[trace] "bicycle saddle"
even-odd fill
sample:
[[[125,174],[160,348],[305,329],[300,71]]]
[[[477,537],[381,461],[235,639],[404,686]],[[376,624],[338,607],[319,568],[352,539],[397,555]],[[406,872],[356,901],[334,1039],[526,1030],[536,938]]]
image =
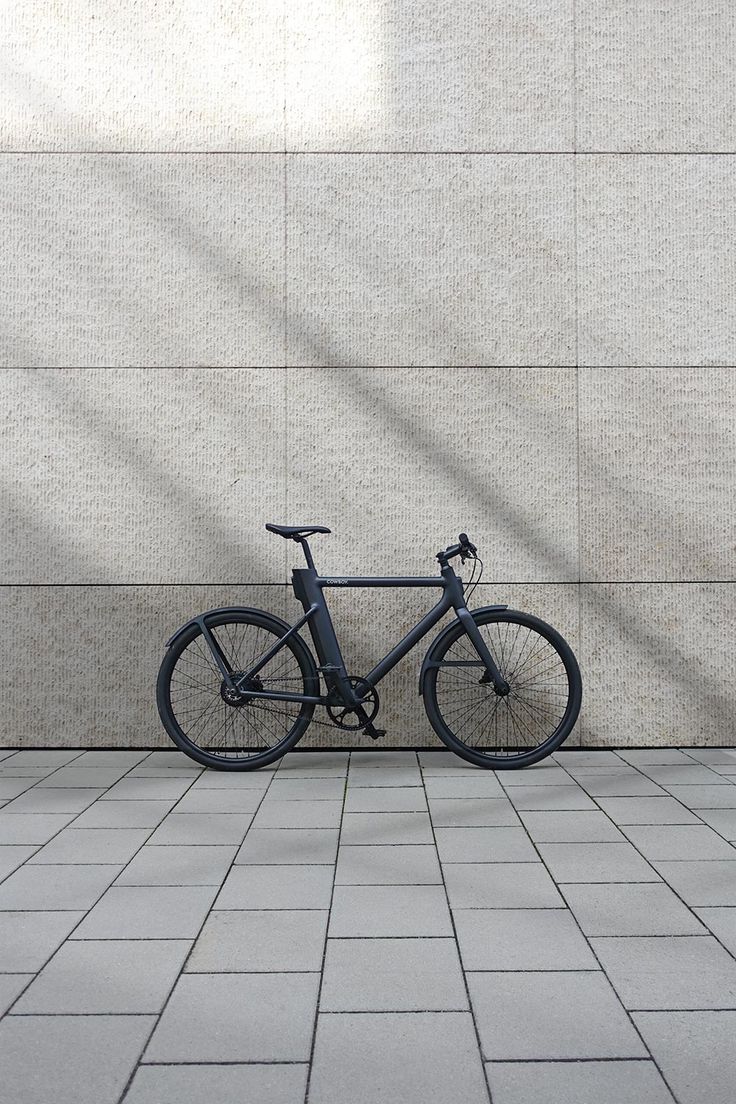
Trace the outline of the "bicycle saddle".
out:
[[[299,540],[304,537],[317,533],[330,534],[331,530],[322,526],[285,526],[266,523],[265,528],[269,531],[277,534],[287,539]]]

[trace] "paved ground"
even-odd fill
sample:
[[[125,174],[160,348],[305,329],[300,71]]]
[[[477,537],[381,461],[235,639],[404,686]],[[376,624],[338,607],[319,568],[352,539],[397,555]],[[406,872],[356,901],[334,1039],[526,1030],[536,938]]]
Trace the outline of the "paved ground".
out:
[[[447,753],[291,753],[276,771],[245,774],[202,772],[177,752],[0,751],[0,1014],[1,1096],[14,1104],[200,1104],[489,1104],[666,1104],[732,1104],[736,1079],[736,823],[736,750],[564,752],[525,772],[482,773]]]

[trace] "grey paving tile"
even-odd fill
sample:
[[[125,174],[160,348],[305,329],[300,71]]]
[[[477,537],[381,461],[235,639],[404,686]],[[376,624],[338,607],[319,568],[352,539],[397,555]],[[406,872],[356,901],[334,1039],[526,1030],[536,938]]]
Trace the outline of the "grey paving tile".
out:
[[[571,843],[539,844],[539,852],[557,882],[652,882],[660,880],[657,873],[637,852],[633,846],[626,842],[581,844]]]
[[[736,1027],[736,1011],[718,1012],[641,1012],[633,1014],[633,1018],[680,1104],[732,1104],[736,1079],[736,1049],[733,1044]]]
[[[120,865],[126,863],[144,843],[150,834],[150,829],[86,829],[66,828],[47,844],[35,853],[27,862],[32,865],[67,864],[113,864]]]
[[[696,810],[714,808],[736,809],[736,785],[729,783],[725,784],[701,785],[667,785],[665,788],[669,794],[675,798],[688,808]]]
[[[155,767],[177,771],[188,771],[196,775],[202,771],[201,765],[197,763],[182,752],[174,748],[167,748],[148,753],[146,757],[142,762],[149,768]]]
[[[179,813],[176,805],[176,811],[168,814],[155,831],[150,835],[149,842],[153,845],[240,845],[252,820],[251,814],[211,813]]]
[[[686,753],[675,748],[630,748],[618,750],[618,756],[625,761],[634,765],[647,764],[688,764],[688,757]]]
[[[599,803],[604,812],[618,824],[693,824],[698,823],[697,817],[679,802],[670,796],[652,797],[600,797]]]
[[[385,788],[390,787],[411,787],[423,785],[422,775],[418,765],[410,766],[402,766],[361,767],[357,770],[351,765],[348,777],[348,784],[352,789],[375,787]]]
[[[542,1101],[546,1104],[648,1104],[674,1104],[674,1100],[653,1061],[618,1061],[532,1062],[487,1062],[486,1069],[494,1104],[529,1104],[533,1101]]]
[[[74,760],[74,767],[117,767],[127,769],[148,758],[150,754],[147,750],[88,750]]]
[[[644,856],[649,859],[669,860],[720,859],[736,859],[736,850],[707,825],[630,825],[623,828],[624,833]]]
[[[347,1012],[358,1011],[463,1011],[469,1007],[456,945],[453,939],[403,939],[380,938],[376,939],[328,939],[319,1011]]]
[[[374,1104],[378,1101],[393,1104],[488,1104],[488,1097],[470,1012],[438,1013],[319,1014],[309,1097],[310,1104]]]
[[[346,813],[343,819],[341,837],[341,843],[357,845],[362,844],[376,845],[389,844],[433,844],[433,838],[430,819],[428,813],[420,812],[405,812],[387,813]]]
[[[346,886],[335,886],[328,934],[331,938],[351,937],[452,936],[452,927],[444,891],[441,886],[384,886],[380,885]]]
[[[571,914],[566,909],[454,909],[453,914],[464,970],[469,971],[599,969],[598,965],[585,939],[579,930]]]
[[[439,884],[442,880],[440,867],[435,848],[429,845],[358,846],[342,845],[340,849],[336,875],[336,884]]]
[[[212,814],[236,814],[252,816],[256,811],[262,799],[262,791],[255,789],[199,789],[192,787],[176,805],[176,813]]]
[[[0,838],[4,845],[22,844],[44,844],[54,836],[74,818],[74,814],[70,813],[62,814],[12,814],[3,810],[0,814]]]
[[[49,957],[61,944],[84,915],[84,911],[52,912],[19,912],[0,912],[0,972],[36,972],[41,969]]]
[[[486,827],[484,828],[436,828],[435,833],[439,856],[442,863],[525,862],[538,862],[539,857],[527,834],[522,827]]]
[[[206,1099],[220,1104],[301,1104],[305,1095],[308,1070],[308,1064],[288,1064],[284,1065],[258,1064],[197,1065],[189,1063],[181,1066],[140,1066],[125,1097],[125,1104],[199,1104]]]
[[[36,786],[12,801],[5,807],[5,813],[29,813],[54,814],[63,813],[78,814],[90,806],[105,791],[100,788],[43,788]]]
[[[358,788],[348,787],[345,804],[345,812],[382,812],[427,811],[427,801],[424,790],[420,785],[413,787],[368,787]]]
[[[0,845],[0,881],[23,864],[27,858],[33,854],[36,849],[36,845]]]
[[[185,767],[169,768],[162,766],[146,766],[146,760],[129,770],[125,777],[129,779],[142,778],[188,778],[192,781],[209,772],[201,767],[199,771]]]
[[[569,785],[570,777],[566,770],[560,766],[549,762],[539,764],[519,770],[511,770],[499,771],[497,776],[505,789],[521,786],[544,785],[544,786]]]
[[[530,973],[500,972],[496,973],[470,973],[467,978],[484,1057],[494,1060],[527,1059],[635,1058],[649,1056],[602,972],[548,972]]]
[[[316,865],[291,866],[286,872],[281,866],[242,865],[232,868],[225,881],[217,901],[217,909],[324,909],[329,907],[333,878],[332,866]]]
[[[13,1013],[99,1014],[104,1013],[155,1013],[160,1011],[182,967],[191,945],[190,941],[169,940],[75,941],[69,940],[61,947],[13,1008]]]
[[[325,800],[342,801],[345,793],[345,780],[343,776],[333,777],[316,777],[312,778],[292,777],[286,775],[282,778],[277,775],[269,789],[268,800]]]
[[[450,903],[453,909],[474,908],[553,908],[564,907],[564,903],[542,862],[534,863],[468,864],[449,865],[444,868],[445,879]]]
[[[101,789],[111,786],[124,776],[126,768],[104,767],[88,767],[84,768],[71,765],[60,769],[40,780],[36,785],[40,788],[51,787],[55,788],[62,787],[82,788],[89,787]]]
[[[686,753],[689,758],[710,765],[729,765],[736,768],[736,751],[732,748],[689,748]]]
[[[475,776],[483,776],[485,772],[484,768],[476,767],[448,751],[436,750],[418,751],[417,756],[424,776],[461,775],[468,777]]]
[[[730,784],[726,778],[718,775],[705,765],[692,763],[688,765],[643,765],[639,768],[642,773],[661,785],[689,785],[693,784],[704,785],[722,784],[726,785]]]
[[[201,772],[194,783],[193,789],[255,789],[263,791],[271,784],[274,776],[274,770],[262,768],[257,770],[236,772],[232,771],[220,771],[207,769]]]
[[[145,1051],[144,1060],[173,1062],[184,1061],[291,1061],[301,1062],[309,1059],[320,974],[274,974],[183,974],[178,983]]]
[[[1,762],[10,758],[16,754],[17,749],[5,749],[0,751],[0,762]]]
[[[25,1104],[117,1104],[155,1020],[154,1016],[10,1016],[0,1021],[0,1066],[3,1070],[3,1089],[7,1100]]]
[[[160,800],[172,799],[177,800],[185,793],[192,784],[192,777],[126,777],[113,785],[99,800],[151,799]]]
[[[133,858],[116,880],[116,885],[163,885],[167,886],[188,885],[221,885],[226,875],[235,854],[235,846],[173,846],[160,847],[146,844]]]
[[[74,829],[101,828],[155,828],[174,805],[174,800],[160,800],[96,801],[74,820]],[[53,791],[43,791],[49,793]]]
[[[339,828],[342,811],[342,802],[329,800],[310,801],[306,800],[299,801],[270,799],[270,795],[264,799],[253,821],[254,828]]]
[[[580,883],[561,886],[562,893],[586,936],[669,935],[704,934],[704,930],[692,913],[668,886],[662,883],[623,884],[619,883],[593,884]]]
[[[300,775],[304,777],[323,777],[335,774],[346,774],[348,769],[349,753],[340,751],[295,751],[288,754],[280,761],[278,767],[279,777]]]
[[[63,766],[71,761],[80,757],[83,752],[79,749],[40,749],[36,750],[20,750],[13,757],[13,766],[27,765],[36,767],[41,765],[50,767],[54,769]]]
[[[339,834],[338,829],[258,829],[251,826],[237,854],[235,864],[326,864],[334,863],[336,858]]]
[[[16,1000],[19,995],[28,984],[34,977],[33,973],[23,974],[19,973],[9,974],[4,974],[0,973],[0,1016],[1,1018]]]
[[[591,944],[626,1008],[654,1010],[732,1008],[736,1006],[736,961],[715,939],[708,936],[670,936],[664,937],[597,937],[591,939]]]
[[[29,785],[34,783],[37,780],[45,777],[52,773],[56,768],[49,765],[39,765],[25,764],[15,765],[15,760],[13,759],[0,763],[0,778],[23,778],[29,780]]]
[[[574,810],[587,809],[594,810],[598,808],[588,795],[577,785],[572,782],[568,785],[550,787],[516,786],[509,790],[509,796],[512,803],[518,810]]]
[[[476,798],[466,799],[458,798],[432,798],[429,802],[430,816],[435,827],[463,827],[508,826],[520,825],[520,821],[510,801],[505,798]]]
[[[187,971],[208,973],[227,972],[321,971],[328,914],[326,910],[245,911],[214,911],[210,913],[196,942],[187,965]]]
[[[711,770],[716,773],[727,778],[729,781],[734,782],[734,777],[736,774],[736,761],[732,760],[728,763],[715,763],[709,764]]]
[[[563,747],[553,754],[550,758],[564,767],[579,765],[598,766],[611,765],[618,766],[621,761],[619,754],[613,750],[597,749],[568,749]]]
[[[0,779],[0,800],[9,801],[18,797],[34,785],[35,779],[31,777],[12,777],[2,776]]]
[[[601,774],[597,776],[587,775],[578,779],[579,784],[589,795],[597,797],[626,796],[651,796],[664,795],[664,790],[657,783],[638,773],[623,772],[615,774]]]
[[[719,906],[736,905],[736,860],[720,860],[705,862],[701,860],[679,861],[662,861],[656,860],[653,864],[662,877],[682,898],[689,906]]]
[[[424,782],[428,798],[501,798],[505,796],[503,788],[493,772],[485,771],[464,776],[426,776]]]
[[[532,840],[536,842],[608,842],[621,841],[623,837],[617,828],[604,813],[595,811],[522,811],[520,815],[524,825]]]
[[[119,873],[121,867],[113,865],[81,865],[33,866],[25,865],[13,873],[0,886],[0,910],[36,911],[89,909]]]
[[[698,908],[694,910],[698,916],[706,926],[727,949],[732,955],[736,956],[736,907],[729,907],[718,906],[714,907]]]
[[[354,751],[350,757],[350,772],[357,772],[363,769],[384,769],[391,768],[392,774],[395,769],[412,768],[418,766],[417,752],[393,750],[388,751],[378,750]]]
[[[73,934],[73,939],[194,939],[200,926],[217,893],[216,887],[202,886],[172,887],[123,887],[113,886],[104,895]]]

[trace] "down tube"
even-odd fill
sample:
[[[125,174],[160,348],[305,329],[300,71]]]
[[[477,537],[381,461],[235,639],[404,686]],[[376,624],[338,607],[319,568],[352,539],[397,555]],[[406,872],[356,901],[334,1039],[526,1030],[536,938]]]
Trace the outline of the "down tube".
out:
[[[420,622],[409,631],[406,635],[365,677],[370,684],[375,685],[414,647],[416,643],[430,631],[453,606],[452,601],[445,593],[439,603],[428,612]]]

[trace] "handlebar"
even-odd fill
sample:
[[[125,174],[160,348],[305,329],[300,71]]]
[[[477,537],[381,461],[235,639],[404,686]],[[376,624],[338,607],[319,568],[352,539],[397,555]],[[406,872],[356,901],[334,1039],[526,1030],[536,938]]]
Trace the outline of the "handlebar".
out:
[[[459,543],[448,547],[443,551],[438,552],[437,559],[443,567],[453,558],[459,555],[463,564],[467,558],[477,558],[477,548],[469,539],[467,534],[461,533],[459,536]]]

